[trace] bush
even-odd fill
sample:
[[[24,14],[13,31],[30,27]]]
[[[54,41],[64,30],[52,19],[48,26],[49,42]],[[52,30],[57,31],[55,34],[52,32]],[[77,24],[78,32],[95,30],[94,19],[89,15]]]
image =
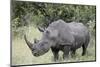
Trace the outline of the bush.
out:
[[[84,24],[89,26],[90,31],[95,33],[95,21],[96,23],[95,19],[96,21],[95,15],[96,17],[96,8],[95,6],[85,5],[78,5],[62,4],[47,3],[31,2],[27,2],[21,1],[23,2],[17,1],[13,1],[12,4],[13,6],[11,12],[12,10],[12,18],[11,16],[12,20],[11,18],[12,23],[11,21],[13,31],[11,32],[16,32],[16,33],[21,31],[21,33],[23,29],[21,27],[27,26],[31,26],[32,25],[36,27],[40,26],[44,27],[48,27],[47,26],[54,21],[59,20],[57,19],[61,19],[67,22],[67,23],[73,21],[80,22],[84,23]]]

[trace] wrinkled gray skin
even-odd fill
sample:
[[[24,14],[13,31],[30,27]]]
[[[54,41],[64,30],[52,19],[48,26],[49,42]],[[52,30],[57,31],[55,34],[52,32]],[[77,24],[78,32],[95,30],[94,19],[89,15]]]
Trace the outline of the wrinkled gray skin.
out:
[[[85,26],[81,23],[72,22],[70,23],[66,23],[62,20],[57,20],[59,21],[55,21],[50,24],[45,30],[41,28],[38,29],[43,33],[41,34],[43,34],[41,39],[38,41],[35,39],[34,44],[30,43],[27,39],[25,35],[25,40],[27,44],[31,50],[33,55],[37,57],[42,55],[48,52],[50,49],[50,47],[52,51],[54,56],[54,60],[57,61],[58,59],[58,55],[59,57],[58,52],[61,50],[63,53],[63,59],[66,59],[68,56],[70,51],[72,55],[74,55],[76,50],[77,49],[81,47],[82,47],[83,50],[82,55],[85,55],[86,54],[86,50],[89,43],[90,38],[89,33],[89,32]]]

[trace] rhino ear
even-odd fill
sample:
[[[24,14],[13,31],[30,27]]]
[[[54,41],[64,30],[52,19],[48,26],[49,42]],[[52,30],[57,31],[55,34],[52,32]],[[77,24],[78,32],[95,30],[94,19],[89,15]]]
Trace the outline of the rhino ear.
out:
[[[40,40],[34,39],[34,43],[38,43],[39,41]]]
[[[38,30],[41,32],[44,32],[45,30],[45,28],[39,27],[38,26]]]

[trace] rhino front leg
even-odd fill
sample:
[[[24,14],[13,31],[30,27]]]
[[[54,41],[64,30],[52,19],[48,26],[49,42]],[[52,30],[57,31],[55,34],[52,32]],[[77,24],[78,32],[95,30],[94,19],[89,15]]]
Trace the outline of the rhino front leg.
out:
[[[69,51],[70,51],[70,47],[69,46],[65,46],[63,50],[63,59],[66,60],[68,59]]]
[[[72,58],[75,57],[76,50],[71,50],[71,56]]]
[[[54,61],[58,61],[59,56],[58,51],[59,53],[59,50],[55,48],[51,48],[52,51],[54,56]]]

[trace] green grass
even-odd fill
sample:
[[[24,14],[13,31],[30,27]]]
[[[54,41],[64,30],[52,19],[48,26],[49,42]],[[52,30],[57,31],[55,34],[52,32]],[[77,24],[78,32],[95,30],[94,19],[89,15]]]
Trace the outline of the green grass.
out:
[[[34,64],[38,64],[51,63],[55,63],[53,60],[53,55],[50,49],[49,51],[50,52],[48,52],[42,56],[38,57],[34,57],[31,52],[24,40],[23,35],[22,38],[15,36],[14,37],[12,40],[12,65],[21,65]],[[60,56],[58,57],[60,58],[58,62],[72,62],[87,61],[94,61],[95,59],[95,41],[94,37],[91,37],[91,40],[89,45],[88,48],[86,56],[81,56],[82,50],[82,48],[78,49],[76,52],[76,54],[74,58],[71,58],[70,55],[67,61],[66,61],[62,59],[62,54],[64,53],[60,52],[59,51]],[[42,35],[36,28],[29,26],[31,27],[27,27],[29,28],[24,31],[27,31],[23,34],[26,34],[28,39],[28,41],[29,39],[32,43],[34,38],[40,39]]]

